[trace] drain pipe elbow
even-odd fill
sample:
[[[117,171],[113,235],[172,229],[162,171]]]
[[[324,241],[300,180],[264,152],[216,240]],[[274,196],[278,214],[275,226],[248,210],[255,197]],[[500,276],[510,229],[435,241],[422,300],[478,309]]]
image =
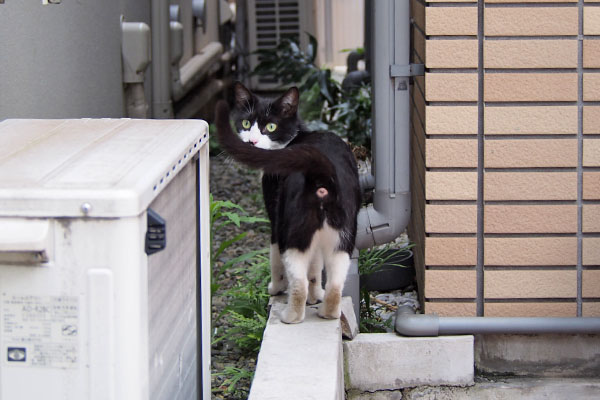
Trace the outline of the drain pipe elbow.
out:
[[[373,204],[363,208],[359,211],[357,225],[356,248],[360,250],[390,242],[397,238],[404,230],[409,222],[410,214],[410,192],[391,194],[379,191],[375,191]]]
[[[396,312],[395,325],[395,330],[400,334],[406,336],[421,336],[434,337],[439,335],[439,317],[436,315],[415,314],[411,306],[400,306]]]

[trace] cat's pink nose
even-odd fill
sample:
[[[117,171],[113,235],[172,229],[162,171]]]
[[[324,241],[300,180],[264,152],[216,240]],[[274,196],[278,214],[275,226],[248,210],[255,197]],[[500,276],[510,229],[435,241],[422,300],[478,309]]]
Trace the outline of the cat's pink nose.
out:
[[[258,140],[256,139],[250,139],[250,142],[254,145],[256,145],[258,142]]]
[[[319,198],[322,199],[326,196],[327,196],[328,192],[326,188],[322,187],[317,189],[316,193]]]

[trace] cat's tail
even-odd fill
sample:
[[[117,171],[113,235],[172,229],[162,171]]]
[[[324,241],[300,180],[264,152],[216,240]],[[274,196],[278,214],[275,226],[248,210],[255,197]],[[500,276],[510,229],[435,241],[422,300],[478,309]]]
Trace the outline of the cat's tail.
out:
[[[234,159],[252,168],[261,169],[267,173],[286,175],[296,172],[304,172],[327,182],[335,176],[335,169],[333,165],[325,155],[315,147],[301,144],[282,149],[270,150],[259,148],[241,140],[237,134],[232,130],[229,119],[229,108],[226,102],[222,100],[217,103],[215,111],[215,122],[217,129],[217,136],[220,146]]]

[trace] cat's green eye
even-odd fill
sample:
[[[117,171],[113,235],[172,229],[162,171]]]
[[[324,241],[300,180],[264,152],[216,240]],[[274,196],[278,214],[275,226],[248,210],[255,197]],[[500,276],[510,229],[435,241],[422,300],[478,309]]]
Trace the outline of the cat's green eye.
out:
[[[249,120],[243,120],[242,123],[242,127],[245,129],[249,129],[251,126],[251,124]]]
[[[277,126],[275,123],[268,123],[266,126],[267,131],[270,132],[274,132],[276,130]]]

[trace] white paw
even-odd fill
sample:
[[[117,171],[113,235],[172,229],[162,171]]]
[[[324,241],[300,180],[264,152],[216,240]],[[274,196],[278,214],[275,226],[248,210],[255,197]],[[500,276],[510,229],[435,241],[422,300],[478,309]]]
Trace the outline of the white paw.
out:
[[[303,321],[305,316],[305,310],[303,306],[300,310],[295,310],[293,307],[287,306],[280,315],[281,321],[288,324],[292,324],[299,323]]]
[[[273,296],[280,294],[284,292],[286,288],[284,285],[275,283],[272,280],[268,285],[268,293]]]
[[[321,301],[323,301],[324,295],[324,289],[316,285],[314,286],[309,287],[309,292],[308,296],[307,303],[311,305],[315,304]]]
[[[318,316],[325,319],[336,319],[340,318],[341,314],[341,308],[338,303],[338,305],[333,307],[329,304],[325,303],[321,303],[318,309]]]

